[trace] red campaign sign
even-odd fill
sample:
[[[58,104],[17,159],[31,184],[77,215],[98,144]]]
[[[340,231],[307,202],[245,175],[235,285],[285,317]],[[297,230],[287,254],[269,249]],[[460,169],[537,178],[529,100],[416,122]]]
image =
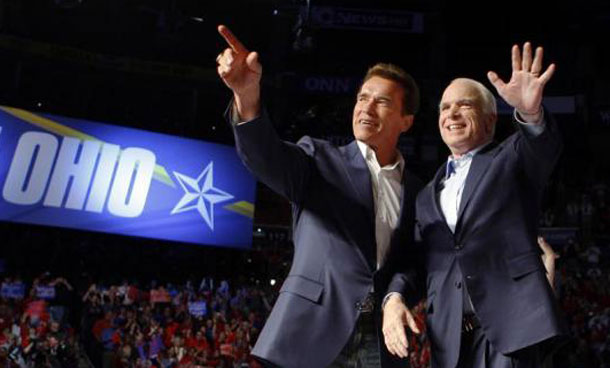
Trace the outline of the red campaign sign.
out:
[[[224,356],[232,356],[233,352],[232,351],[232,346],[233,345],[224,343],[220,345],[220,354]]]
[[[30,316],[31,317],[42,317],[45,313],[46,306],[46,302],[43,300],[36,300],[38,301],[33,301],[29,303],[26,310],[26,314]]]

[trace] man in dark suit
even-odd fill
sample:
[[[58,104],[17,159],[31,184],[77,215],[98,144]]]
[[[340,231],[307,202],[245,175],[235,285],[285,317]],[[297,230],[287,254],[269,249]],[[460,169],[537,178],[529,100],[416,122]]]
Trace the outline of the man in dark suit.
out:
[[[419,99],[418,89],[412,78],[398,67],[388,64],[377,64],[369,70],[360,88],[354,108],[352,126],[356,140],[340,148],[325,141],[304,137],[296,144],[280,141],[261,103],[260,92],[261,65],[255,52],[251,52],[223,25],[218,30],[230,46],[217,57],[219,76],[233,92],[234,100],[229,112],[238,152],[246,166],[264,183],[291,201],[293,212],[293,233],[295,252],[291,269],[281,289],[280,294],[252,352],[268,366],[316,368],[329,367],[406,367],[409,362],[390,356],[380,340],[380,297],[396,282],[414,290],[412,273],[391,278],[398,269],[411,269],[409,262],[415,259],[408,254],[413,237],[415,196],[421,187],[420,181],[405,169],[404,160],[396,147],[399,136],[411,127]]]
[[[547,280],[537,241],[539,206],[542,192],[560,154],[562,144],[556,123],[541,105],[544,86],[552,76],[555,66],[551,65],[542,73],[542,48],[538,48],[533,57],[531,44],[525,43],[522,56],[518,45],[512,48],[512,78],[506,84],[492,71],[487,75],[502,98],[515,109],[517,132],[499,144],[492,142],[497,115],[495,99],[489,90],[479,82],[463,78],[452,81],[443,94],[440,104],[439,129],[443,140],[452,154],[432,180],[418,195],[416,203],[417,230],[425,256],[427,300],[426,318],[431,345],[432,368],[510,368],[541,367],[545,348],[552,340],[566,332],[552,290]],[[384,309],[384,332],[389,350],[399,356],[405,356],[407,349],[403,323],[406,308],[399,294],[389,297]]]

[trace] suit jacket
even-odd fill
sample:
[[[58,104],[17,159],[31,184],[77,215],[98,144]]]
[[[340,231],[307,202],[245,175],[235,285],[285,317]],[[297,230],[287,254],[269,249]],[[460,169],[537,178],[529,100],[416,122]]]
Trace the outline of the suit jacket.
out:
[[[474,156],[464,187],[454,234],[449,228],[440,207],[438,196],[444,177],[446,164],[442,166],[433,179],[419,194],[416,201],[417,231],[425,251],[427,298],[427,320],[432,349],[433,367],[455,367],[459,356],[463,302],[462,287],[466,286],[484,333],[496,350],[506,354],[561,335],[566,332],[566,325],[560,315],[554,294],[547,281],[537,240],[539,205],[544,187],[560,154],[562,143],[556,124],[547,112],[546,130],[540,136],[532,137],[518,124],[518,131],[499,144],[489,144]]]
[[[401,212],[398,225],[392,236],[387,261],[376,271],[376,250],[374,210],[370,172],[355,141],[345,146],[337,147],[325,141],[304,137],[296,144],[280,141],[267,116],[265,112],[261,117],[247,123],[233,126],[238,155],[259,180],[278,193],[289,199],[292,205],[294,256],[290,271],[281,288],[279,296],[252,352],[256,356],[281,367],[322,368],[333,362],[349,339],[360,313],[356,306],[374,287],[379,297],[383,296],[391,283],[395,270],[402,269],[410,270],[408,254],[414,231],[414,203],[416,194],[421,187],[420,181],[405,169],[403,179],[403,190]],[[381,338],[380,343],[383,367],[405,367],[405,362],[389,356]],[[408,289],[413,275],[407,271],[395,280]]]

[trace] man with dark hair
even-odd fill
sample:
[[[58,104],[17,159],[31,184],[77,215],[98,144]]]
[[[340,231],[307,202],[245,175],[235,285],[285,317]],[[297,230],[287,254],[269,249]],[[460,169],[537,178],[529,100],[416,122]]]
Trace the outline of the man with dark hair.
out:
[[[517,131],[501,143],[495,143],[493,139],[497,117],[495,97],[484,85],[471,79],[459,78],[452,81],[443,93],[439,108],[439,131],[451,154],[432,180],[419,194],[416,202],[417,226],[425,259],[427,294],[426,318],[431,345],[432,368],[540,368],[546,351],[567,330],[551,287],[554,256],[547,243],[537,237],[540,200],[546,183],[558,159],[562,148],[561,135],[553,118],[542,106],[543,89],[555,70],[553,63],[543,72],[542,65],[543,50],[540,46],[533,56],[531,44],[525,43],[522,55],[517,45],[512,48],[512,77],[506,84],[492,71],[487,75],[502,98],[513,108]],[[407,341],[404,331],[407,309],[400,294],[392,294],[384,307],[384,331],[386,344],[391,352],[400,356],[407,355]],[[539,244],[545,255],[543,263]],[[550,275],[545,277],[545,265]]]
[[[368,69],[363,79],[363,81],[360,87],[371,78],[375,76],[394,81],[402,87],[404,93],[402,101],[403,105],[403,113],[409,115],[413,115],[418,112],[420,100],[419,91],[416,83],[412,77],[402,69],[393,64],[385,63],[377,63]]]
[[[346,146],[337,147],[325,141],[304,137],[296,144],[280,141],[262,105],[260,94],[261,65],[255,52],[251,52],[223,25],[218,30],[230,46],[217,59],[219,75],[233,93],[234,99],[229,112],[238,152],[246,166],[265,184],[290,200],[292,205],[295,252],[291,269],[273,309],[257,341],[252,353],[270,367],[408,367],[407,361],[391,357],[380,340],[380,298],[388,290],[412,288],[413,275],[408,273],[392,279],[395,271],[412,269],[408,262],[415,259],[409,253],[414,227],[414,198],[421,186],[420,181],[405,169],[404,159],[396,148],[399,136],[410,128],[419,103],[418,89],[412,78],[398,67],[388,64],[377,64],[369,70],[359,90],[353,113],[352,126],[356,140]],[[411,317],[412,329],[417,329]]]

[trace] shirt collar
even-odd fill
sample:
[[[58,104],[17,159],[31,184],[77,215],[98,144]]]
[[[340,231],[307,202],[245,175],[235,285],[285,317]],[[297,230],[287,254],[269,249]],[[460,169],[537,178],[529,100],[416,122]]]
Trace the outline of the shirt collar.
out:
[[[397,149],[397,161],[391,164],[387,165],[381,168],[377,160],[375,152],[365,143],[358,140],[356,140],[359,149],[361,153],[367,164],[372,163],[380,169],[387,170],[394,170],[398,168],[399,172],[402,174],[405,165],[405,161],[401,153]]]
[[[487,142],[475,148],[464,154],[460,158],[454,158],[453,154],[448,157],[446,166],[445,177],[447,179],[456,172],[456,169],[463,167],[471,161],[475,154],[476,154],[489,144],[492,142]]]

